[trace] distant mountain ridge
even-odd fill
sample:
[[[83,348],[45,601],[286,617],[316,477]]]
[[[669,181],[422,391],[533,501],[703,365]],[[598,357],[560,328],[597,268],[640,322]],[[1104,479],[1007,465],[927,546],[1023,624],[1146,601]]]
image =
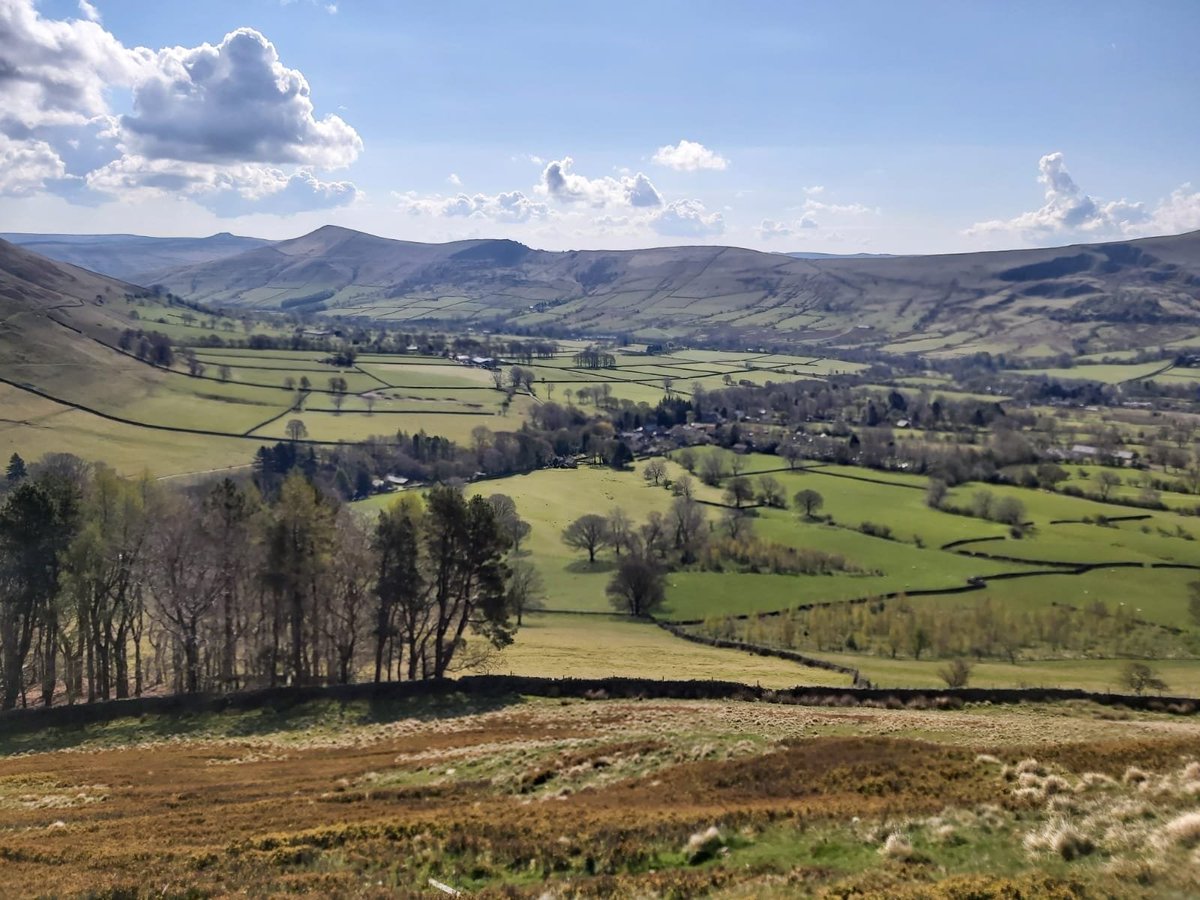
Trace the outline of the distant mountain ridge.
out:
[[[307,235],[156,273],[155,280],[184,298],[213,305],[334,314],[441,328],[466,326],[595,335],[624,333],[651,340],[800,345],[838,350],[863,346],[895,352],[951,354],[985,350],[1041,355],[1152,346],[1192,336],[1200,329],[1200,233],[1064,247],[927,256],[807,257],[720,246],[689,246],[620,251],[543,251],[509,240],[469,240],[438,244],[394,240],[327,225]]]
[[[864,252],[840,254],[834,253],[811,251],[795,251],[782,254],[797,259],[833,259],[837,258],[848,259],[883,258],[892,258],[897,254],[877,253],[868,253]]]
[[[218,260],[272,243],[264,239],[234,235],[226,232],[200,238],[167,238],[122,234],[84,235],[58,234],[0,233],[0,239],[47,257],[119,279],[140,284],[154,283],[158,274],[184,266]]]

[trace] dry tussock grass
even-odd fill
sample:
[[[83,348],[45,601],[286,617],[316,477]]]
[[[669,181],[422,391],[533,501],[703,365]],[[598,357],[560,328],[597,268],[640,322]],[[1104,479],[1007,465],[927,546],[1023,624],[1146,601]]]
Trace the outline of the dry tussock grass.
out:
[[[886,858],[903,861],[909,860],[913,855],[914,849],[910,839],[904,834],[898,831],[893,831],[888,836],[879,850],[880,854]]]
[[[1200,809],[1183,813],[1175,817],[1162,826],[1159,835],[1162,843],[1187,848],[1191,848],[1200,845]]]
[[[149,870],[169,896],[194,889],[221,895],[249,885],[262,895],[296,892],[327,896],[400,896],[425,889],[425,878],[468,879],[477,887],[517,878],[519,886],[493,889],[493,896],[524,896],[541,879],[554,877],[562,896],[691,896],[716,889],[750,896],[774,878],[782,895],[813,894],[847,879],[842,871],[809,864],[786,870],[722,866],[719,847],[706,863],[684,868],[692,838],[720,822],[721,847],[735,848],[786,822],[805,828],[842,830],[855,818],[880,830],[860,852],[873,856],[894,830],[904,833],[914,864],[894,867],[931,890],[921,854],[980,840],[1009,840],[1019,825],[1011,791],[1032,790],[1046,803],[1071,795],[1087,805],[1071,817],[1078,831],[1101,847],[1118,843],[1099,837],[1101,805],[1118,802],[1181,803],[1189,771],[1177,763],[1186,743],[1173,732],[1150,740],[1143,721],[1067,720],[1090,736],[1132,733],[1139,740],[1075,745],[1082,768],[1045,741],[1046,729],[1022,714],[814,709],[747,703],[601,701],[588,703],[540,701],[481,713],[373,724],[331,732],[137,741],[117,750],[92,748],[0,759],[0,800],[6,827],[0,834],[0,896],[99,893],[141,886]],[[1148,770],[1169,756],[1176,767],[1162,770],[1176,794],[1149,799],[1113,778],[1138,760],[1143,748]],[[995,778],[1001,757],[1020,760],[1039,746],[1029,788]],[[81,795],[100,799],[58,809],[19,799]],[[913,740],[905,734],[955,732],[947,743]],[[1133,817],[1132,830],[1161,828],[1166,819]],[[904,882],[888,882],[889,897],[906,897]],[[977,722],[987,743],[966,740]],[[980,749],[991,749],[995,760],[977,761]],[[1086,771],[1109,779],[1089,786]],[[899,838],[886,856],[899,859]],[[979,881],[1004,886],[1005,878]]]

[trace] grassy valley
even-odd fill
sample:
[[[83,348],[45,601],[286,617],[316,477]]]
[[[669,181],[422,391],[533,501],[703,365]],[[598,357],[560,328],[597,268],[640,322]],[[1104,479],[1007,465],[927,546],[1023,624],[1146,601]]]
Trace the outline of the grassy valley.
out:
[[[1126,896],[1185,896],[1195,887],[1196,703],[1200,687],[1200,465],[1186,347],[1102,352],[1076,360],[971,353],[975,337],[902,340],[868,353],[859,342],[726,349],[700,340],[628,340],[434,329],[425,315],[320,315],[224,295],[219,307],[113,280],[0,243],[0,454],[11,463],[0,493],[0,543],[7,558],[45,559],[19,572],[57,571],[43,602],[3,596],[30,642],[6,645],[0,694],[14,710],[0,717],[0,804],[12,825],[0,838],[0,886],[17,894],[138,896],[140,873],[152,864],[166,896],[219,896],[243,889],[336,896],[421,896],[442,886],[480,896],[1095,896],[1120,883]],[[22,541],[44,514],[57,516],[46,543]],[[1052,703],[1044,689],[1083,692]],[[593,553],[578,537],[590,516]]]

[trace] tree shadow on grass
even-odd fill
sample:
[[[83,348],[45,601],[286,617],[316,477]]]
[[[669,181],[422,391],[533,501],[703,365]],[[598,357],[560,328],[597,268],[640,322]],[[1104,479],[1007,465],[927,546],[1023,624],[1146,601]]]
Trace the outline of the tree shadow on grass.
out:
[[[104,748],[168,739],[216,739],[260,737],[275,734],[332,734],[346,729],[410,719],[426,722],[494,711],[522,702],[521,696],[513,692],[486,693],[457,690],[451,685],[435,692],[406,693],[404,683],[391,683],[359,696],[271,697],[258,704],[231,696],[229,705],[222,709],[202,708],[122,715],[90,721],[64,722],[37,727],[34,722],[22,723],[27,727],[0,730],[0,758],[23,753],[52,751],[87,745]]]
[[[613,571],[616,567],[616,562],[611,560],[597,560],[593,563],[586,560],[578,560],[566,565],[565,570],[574,574],[588,574],[603,573]]]

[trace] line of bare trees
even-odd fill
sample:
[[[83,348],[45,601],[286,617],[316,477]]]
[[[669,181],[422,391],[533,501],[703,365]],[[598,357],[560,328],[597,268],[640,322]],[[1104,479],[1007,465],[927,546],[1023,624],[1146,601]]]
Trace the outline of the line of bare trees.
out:
[[[28,466],[0,498],[0,708],[40,703],[90,701],[133,696],[151,690],[226,691],[255,686],[443,677],[460,668],[478,665],[513,638],[512,615],[533,607],[538,579],[510,553],[528,531],[508,496],[466,498],[458,489],[439,485],[422,497],[406,494],[372,521],[321,492],[298,471],[288,476],[274,500],[266,501],[254,486],[227,479],[189,490],[171,489],[146,478],[130,479],[63,453]]]

